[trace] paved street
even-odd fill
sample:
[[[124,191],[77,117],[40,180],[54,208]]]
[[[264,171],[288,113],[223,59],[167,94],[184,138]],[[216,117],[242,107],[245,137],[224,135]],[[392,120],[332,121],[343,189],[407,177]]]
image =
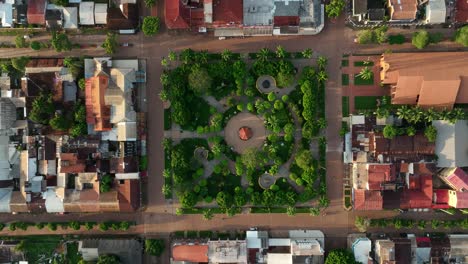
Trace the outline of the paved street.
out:
[[[121,48],[115,56],[121,58],[137,57],[147,60],[147,97],[149,117],[148,122],[148,132],[149,176],[147,188],[149,195],[146,211],[133,214],[89,214],[56,216],[52,215],[33,216],[29,215],[0,215],[0,223],[15,220],[44,222],[51,221],[67,221],[72,219],[82,221],[123,220],[136,221],[138,225],[130,229],[128,233],[142,233],[146,235],[165,235],[176,230],[210,230],[243,229],[253,226],[275,229],[299,228],[322,229],[326,235],[327,248],[345,245],[345,236],[350,232],[356,231],[354,227],[355,212],[348,212],[343,209],[342,186],[343,182],[342,143],[338,133],[341,126],[341,98],[342,94],[340,64],[342,53],[378,54],[388,49],[407,51],[415,51],[410,44],[394,46],[386,45],[358,45],[353,43],[354,34],[352,30],[344,27],[344,21],[341,19],[336,22],[327,24],[323,32],[316,36],[259,37],[219,40],[211,36],[192,35],[188,33],[179,35],[169,34],[163,30],[161,34],[155,37],[145,37],[141,34],[129,36],[120,36],[118,41],[132,43],[133,47]],[[328,142],[327,157],[327,176],[328,196],[331,201],[330,206],[324,211],[324,215],[316,217],[305,215],[290,217],[284,214],[273,214],[239,215],[229,218],[224,215],[218,215],[212,221],[203,220],[201,215],[193,215],[175,216],[176,207],[165,200],[161,193],[163,162],[162,140],[163,136],[163,107],[158,95],[161,90],[159,79],[162,68],[159,61],[171,50],[178,51],[188,48],[213,52],[219,52],[225,49],[243,53],[256,51],[264,47],[274,50],[279,44],[289,51],[300,51],[306,48],[311,48],[315,54],[326,56],[329,60],[328,67],[329,79],[326,89],[326,112],[328,124],[326,134]],[[60,54],[50,50],[37,52],[30,49],[0,49],[0,57],[32,56],[49,57],[78,56],[94,56],[105,55],[102,48],[77,50]],[[104,36],[89,36],[81,37],[73,36],[73,43],[100,43]],[[431,46],[426,50],[443,50],[462,49],[457,45],[443,42],[438,45]],[[394,211],[358,213],[373,217],[383,217],[397,215]],[[433,219],[434,215],[427,212],[407,215],[416,219]],[[26,234],[45,234],[47,230],[38,231],[31,227]],[[1,234],[22,234],[21,231],[10,232],[5,229]],[[163,1],[159,1],[161,10]],[[152,10],[144,9],[148,14]],[[70,229],[66,233],[74,233]]]

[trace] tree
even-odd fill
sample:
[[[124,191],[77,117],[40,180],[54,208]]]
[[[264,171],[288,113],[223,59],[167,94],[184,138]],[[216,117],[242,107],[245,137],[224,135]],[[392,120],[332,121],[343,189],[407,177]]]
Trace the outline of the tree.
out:
[[[16,48],[24,48],[28,47],[28,44],[25,39],[24,36],[20,35],[17,35],[15,38],[15,44]]]
[[[358,215],[355,219],[355,225],[357,229],[361,232],[366,232],[366,231],[370,224],[370,220],[367,218],[359,216]]]
[[[331,251],[330,251],[326,259],[325,264],[358,264],[358,262],[356,261],[352,252],[346,249],[335,249]]]
[[[416,129],[412,126],[410,126],[406,128],[406,134],[409,136],[415,136],[416,132]]]
[[[198,201],[198,198],[195,192],[191,191],[187,191],[179,195],[179,201],[183,208],[191,208],[195,206]]]
[[[222,60],[227,61],[231,60],[231,59],[233,55],[233,54],[230,50],[226,49],[225,48],[221,54],[221,56]]]
[[[313,160],[312,154],[310,150],[306,149],[301,151],[296,155],[295,160],[296,164],[302,169],[304,170],[308,170],[311,168]]]
[[[204,209],[203,212],[203,218],[206,220],[211,220],[214,216],[214,211],[213,213],[212,209]]]
[[[328,80],[328,77],[325,71],[320,71],[317,75],[317,77],[318,81],[323,82]]]
[[[331,0],[331,2],[325,6],[325,10],[328,17],[333,18],[337,18],[341,14],[344,9],[345,5],[345,1],[343,0]]]
[[[360,77],[365,80],[369,80],[373,77],[373,73],[371,69],[367,66],[363,68],[358,75]]]
[[[217,193],[216,200],[216,201],[219,207],[224,208],[228,208],[232,206],[233,204],[233,197],[228,193],[221,191]]]
[[[96,263],[97,264],[119,264],[121,263],[119,257],[116,255],[110,254],[106,254],[104,255],[100,255]]]
[[[118,46],[116,34],[108,32],[105,40],[103,44],[102,43],[102,48],[104,48],[107,55],[108,54],[113,54],[115,53]]]
[[[280,45],[279,44],[276,48],[276,57],[281,59],[285,58],[287,53],[285,49]]]
[[[393,139],[394,137],[398,135],[398,129],[392,125],[386,125],[383,130],[383,136],[388,139]]]
[[[51,119],[55,112],[55,107],[52,99],[52,95],[50,94],[42,93],[33,101],[31,110],[28,117],[31,120],[37,123],[43,124],[45,125],[49,124],[49,120]]]
[[[407,120],[409,119],[411,115],[411,111],[409,107],[406,105],[404,105],[398,108],[396,113],[398,117],[398,118]]]
[[[51,0],[52,3],[59,6],[67,6],[69,4],[69,0]]]
[[[151,255],[155,256],[159,256],[163,253],[165,248],[165,244],[164,240],[160,239],[146,239],[145,242],[145,252]]]
[[[52,38],[51,43],[54,48],[57,52],[68,51],[70,51],[72,48],[72,44],[67,35],[63,33],[59,33],[53,32],[52,34]]]
[[[159,17],[150,16],[146,16],[143,21],[142,30],[145,36],[153,36],[158,33],[160,26],[160,21]]]
[[[420,31],[414,33],[412,39],[412,44],[418,49],[422,49],[426,47],[429,43],[430,37],[428,32],[424,30],[420,30]]]
[[[13,68],[21,72],[24,72],[25,70],[26,65],[29,61],[29,57],[24,57],[25,56],[21,57],[16,57],[11,59],[11,64]],[[4,69],[1,70],[4,71]]]
[[[327,58],[323,56],[319,56],[317,60],[317,63],[320,70],[324,70],[328,62]],[[333,1],[335,0],[331,0]]]
[[[308,48],[304,50],[301,53],[303,58],[309,59],[312,58],[313,54],[313,53],[312,49]]]
[[[313,216],[319,216],[320,214],[320,210],[322,210],[318,207],[312,207],[314,208],[310,208],[310,215]]]
[[[264,153],[260,151],[255,148],[248,148],[241,156],[241,158],[242,162],[247,169],[254,169],[261,165],[263,163]]]
[[[150,8],[154,6],[156,2],[156,0],[144,0],[146,7],[149,7]]]
[[[275,96],[274,92],[270,92],[267,97],[268,101],[272,102],[276,100],[276,94]]]
[[[263,62],[267,61],[270,56],[271,52],[270,50],[266,48],[262,48],[257,54],[257,58],[258,60]]]
[[[68,223],[68,226],[74,230],[79,230],[81,226],[81,223],[76,221],[72,221]]]
[[[458,29],[455,33],[455,42],[456,42],[466,47],[468,46],[468,26],[463,26],[462,28]]]
[[[201,67],[193,67],[193,68],[188,77],[189,86],[196,94],[201,95],[205,94],[211,87],[212,83],[212,79],[206,69]]]
[[[111,176],[108,173],[101,178],[100,186],[100,192],[102,193],[109,192],[111,189],[113,180]]]
[[[69,129],[71,125],[71,122],[62,114],[60,114],[56,113],[54,117],[49,121],[49,125],[55,130],[61,131],[65,131]]]
[[[78,87],[79,85],[80,90],[84,91],[86,86],[86,80],[84,78],[80,78],[78,82]]]
[[[426,128],[424,132],[425,137],[427,138],[429,142],[435,142],[437,137],[437,129],[435,128],[436,127],[431,125],[427,127]]]
[[[174,51],[170,51],[168,55],[168,59],[171,61],[175,61],[177,59],[177,55]]]
[[[325,196],[321,196],[319,199],[319,203],[320,207],[325,208],[329,206],[330,200]]]
[[[289,205],[286,209],[286,212],[288,216],[292,216],[296,215],[296,207],[290,206]]]
[[[165,67],[167,67],[169,64],[167,59],[163,57],[161,60],[161,65]]]

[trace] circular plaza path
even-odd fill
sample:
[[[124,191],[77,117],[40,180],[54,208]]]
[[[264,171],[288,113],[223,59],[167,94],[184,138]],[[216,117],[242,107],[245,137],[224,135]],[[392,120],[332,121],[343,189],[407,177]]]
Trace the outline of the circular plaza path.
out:
[[[234,151],[241,154],[248,148],[260,148],[264,143],[266,139],[267,134],[263,119],[253,114],[245,112],[243,112],[236,115],[229,120],[224,130],[225,134],[225,140],[227,144],[233,147]],[[249,140],[242,140],[239,136],[239,129],[243,127],[247,127],[251,129],[252,135]]]

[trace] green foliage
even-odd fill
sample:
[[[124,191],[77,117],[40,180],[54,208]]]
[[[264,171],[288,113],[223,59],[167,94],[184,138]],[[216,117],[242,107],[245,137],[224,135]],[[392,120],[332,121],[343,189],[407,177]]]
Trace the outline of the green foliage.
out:
[[[394,137],[398,135],[398,129],[392,125],[386,125],[383,130],[383,136],[388,139],[393,139]]]
[[[404,35],[400,34],[395,34],[397,35],[389,35],[388,37],[388,41],[390,45],[397,44],[401,44],[405,43],[406,39],[405,39]]]
[[[96,263],[97,264],[120,264],[121,262],[118,256],[116,255],[110,254],[106,254],[104,255],[100,255]]]
[[[52,32],[52,38],[51,43],[56,52],[69,51],[72,49],[72,44],[67,35],[63,33]]]
[[[99,230],[103,231],[107,231],[109,229],[110,225],[111,224],[107,222],[103,222],[98,225],[99,229]]]
[[[47,224],[47,228],[51,231],[56,231],[57,229],[57,223],[50,222]]]
[[[94,222],[85,222],[84,227],[85,225],[86,230],[90,230],[94,228],[95,224]]]
[[[110,191],[112,187],[113,179],[110,174],[105,174],[107,175],[102,176],[100,184],[100,192],[103,193],[108,192]]]
[[[145,242],[145,252],[151,255],[155,256],[159,256],[163,253],[165,248],[165,244],[164,240],[158,239],[146,239]]]
[[[146,7],[152,8],[150,7],[152,7],[156,4],[156,0],[144,0]]]
[[[203,218],[206,220],[211,220],[214,216],[214,212],[210,209],[204,209],[203,212]]]
[[[346,4],[344,0],[331,0],[330,3],[325,6],[325,10],[328,17],[333,18],[337,18],[343,12],[345,5]]]
[[[156,35],[159,31],[160,25],[160,21],[159,17],[148,16],[146,17],[145,17],[143,21],[142,30],[145,36],[152,36]]]
[[[336,249],[329,252],[327,257],[325,261],[325,264],[359,264],[355,260],[354,256],[352,252],[346,249]]]
[[[120,221],[119,228],[120,230],[125,231],[129,229],[130,227],[130,223],[127,221],[122,221],[121,223]]]
[[[109,32],[107,35],[105,40],[101,47],[105,49],[106,54],[113,54],[116,52],[118,45],[117,39],[117,35],[113,33]]]
[[[67,6],[69,4],[69,0],[51,0],[51,4],[52,3],[59,6]]]
[[[412,39],[412,44],[418,49],[422,49],[424,48],[428,45],[430,40],[428,32],[424,30],[420,30],[420,31],[414,33]]]
[[[15,44],[16,48],[27,48],[29,46],[25,39],[23,35],[17,35],[15,38]]]
[[[85,78],[80,78],[78,82],[78,87],[79,85],[80,90],[84,91],[85,90],[86,82]]]
[[[455,32],[455,42],[456,42],[466,47],[468,46],[468,26],[463,26]]]
[[[310,150],[303,150],[299,152],[298,152],[295,158],[295,161],[296,163],[301,169],[306,170],[311,169],[312,163],[313,163],[313,159],[312,154]]]
[[[26,65],[29,61],[29,57],[24,57],[25,56],[21,57],[16,57],[11,59],[11,63],[12,67],[20,72],[24,72],[25,70]],[[3,69],[2,70],[3,72]]]
[[[84,135],[88,134],[87,133],[86,112],[85,104],[81,103],[77,103],[75,106],[74,113],[73,125],[71,127],[70,134],[72,137],[76,137]]]
[[[435,142],[437,137],[437,129],[433,126],[431,125],[427,127],[426,128],[424,132],[425,137],[427,138],[429,142]]]
[[[357,33],[357,42],[360,44],[371,44],[376,43],[380,44],[384,43],[387,39],[386,35],[386,31],[389,29],[385,26],[381,26],[374,29],[362,30]]]
[[[370,224],[370,220],[367,218],[359,216],[358,215],[355,219],[355,225],[357,229],[361,232],[366,232]]]
[[[35,122],[42,124],[47,125],[54,114],[55,112],[55,107],[52,99],[52,95],[50,94],[42,93],[33,101],[31,110],[29,114],[29,119]]]
[[[68,226],[74,230],[79,230],[81,226],[81,223],[77,221],[72,221],[68,223]]]
[[[242,163],[244,164],[247,169],[254,169],[258,166],[261,166],[262,163],[263,165],[264,153],[260,151],[255,148],[250,148],[246,150],[245,151],[241,156]]]
[[[193,68],[189,75],[188,76],[188,80],[190,88],[198,95],[204,95],[207,91],[211,89],[212,81],[212,79],[206,69],[201,67],[193,67]]]
[[[49,125],[55,130],[61,131],[65,131],[69,129],[71,125],[69,119],[68,121],[67,117],[62,114],[60,114],[56,113],[54,117],[49,121]]]

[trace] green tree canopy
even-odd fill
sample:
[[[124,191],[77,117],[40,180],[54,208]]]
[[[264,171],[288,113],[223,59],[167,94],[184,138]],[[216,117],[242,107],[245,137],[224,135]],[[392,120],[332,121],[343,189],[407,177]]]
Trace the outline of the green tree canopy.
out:
[[[38,123],[46,125],[49,124],[49,121],[53,116],[55,112],[55,106],[52,99],[52,95],[50,94],[42,93],[33,101],[31,110],[28,116],[30,120],[31,120]]]
[[[145,242],[145,252],[151,255],[156,256],[160,256],[163,252],[165,248],[165,244],[164,240],[160,239],[146,239]]]
[[[260,151],[255,148],[250,148],[246,150],[245,151],[241,157],[242,162],[246,167],[248,169],[254,169],[262,163],[263,163],[264,153]]]
[[[420,30],[420,31],[414,33],[412,39],[412,44],[418,49],[422,49],[426,47],[429,43],[430,41],[430,37],[428,32],[424,30]]]
[[[455,42],[456,42],[466,47],[468,46],[468,26],[464,26],[456,31],[455,36]]]
[[[102,48],[104,48],[106,53],[109,54],[114,54],[116,51],[118,46],[116,34],[112,33],[108,33],[104,42],[102,45]]]
[[[212,83],[212,79],[208,72],[205,68],[199,67],[193,67],[193,68],[189,75],[188,76],[188,80],[190,88],[197,94],[202,95],[206,93],[206,92],[210,90]]]
[[[60,114],[56,113],[54,117],[49,121],[49,125],[55,130],[61,131],[65,131],[69,129],[71,125],[71,123],[69,119],[63,114]]]
[[[310,150],[302,150],[296,155],[295,160],[296,164],[302,169],[305,170],[309,170],[311,167],[313,160],[312,154]]]
[[[24,57],[24,56],[22,57],[16,57],[11,59],[11,64],[13,68],[21,72],[24,72],[26,66],[29,61],[29,57]],[[3,72],[3,69],[2,70]]]
[[[392,125],[386,125],[383,130],[383,136],[388,139],[393,139],[394,137],[398,135],[398,129]]]
[[[100,183],[100,192],[102,193],[109,192],[111,190],[112,186],[113,179],[112,179],[111,175],[107,174],[103,176]]]
[[[37,41],[32,41],[30,45],[31,49],[36,50],[36,51],[41,49],[41,43]]]
[[[54,48],[57,52],[68,51],[70,51],[72,48],[72,44],[67,35],[63,33],[59,33],[53,32],[52,34],[52,38],[51,43]]]
[[[160,26],[160,20],[158,17],[148,16],[146,17],[145,17],[143,21],[142,30],[145,36],[152,36],[158,33]]]
[[[107,254],[99,256],[98,260],[97,260],[96,264],[120,264],[121,262],[118,256],[116,255],[110,254]]]
[[[151,8],[153,6],[156,4],[156,0],[144,0],[146,6]]]
[[[337,249],[330,251],[326,259],[325,264],[357,264],[359,263],[355,261],[354,255],[349,250],[345,249]]]
[[[433,126],[431,125],[427,127],[426,128],[424,132],[425,137],[427,138],[429,142],[435,142],[437,137],[437,129]]]
[[[331,0],[331,2],[325,6],[325,10],[327,15],[331,18],[336,18],[341,14],[344,9],[345,5],[345,1],[343,0]]]

